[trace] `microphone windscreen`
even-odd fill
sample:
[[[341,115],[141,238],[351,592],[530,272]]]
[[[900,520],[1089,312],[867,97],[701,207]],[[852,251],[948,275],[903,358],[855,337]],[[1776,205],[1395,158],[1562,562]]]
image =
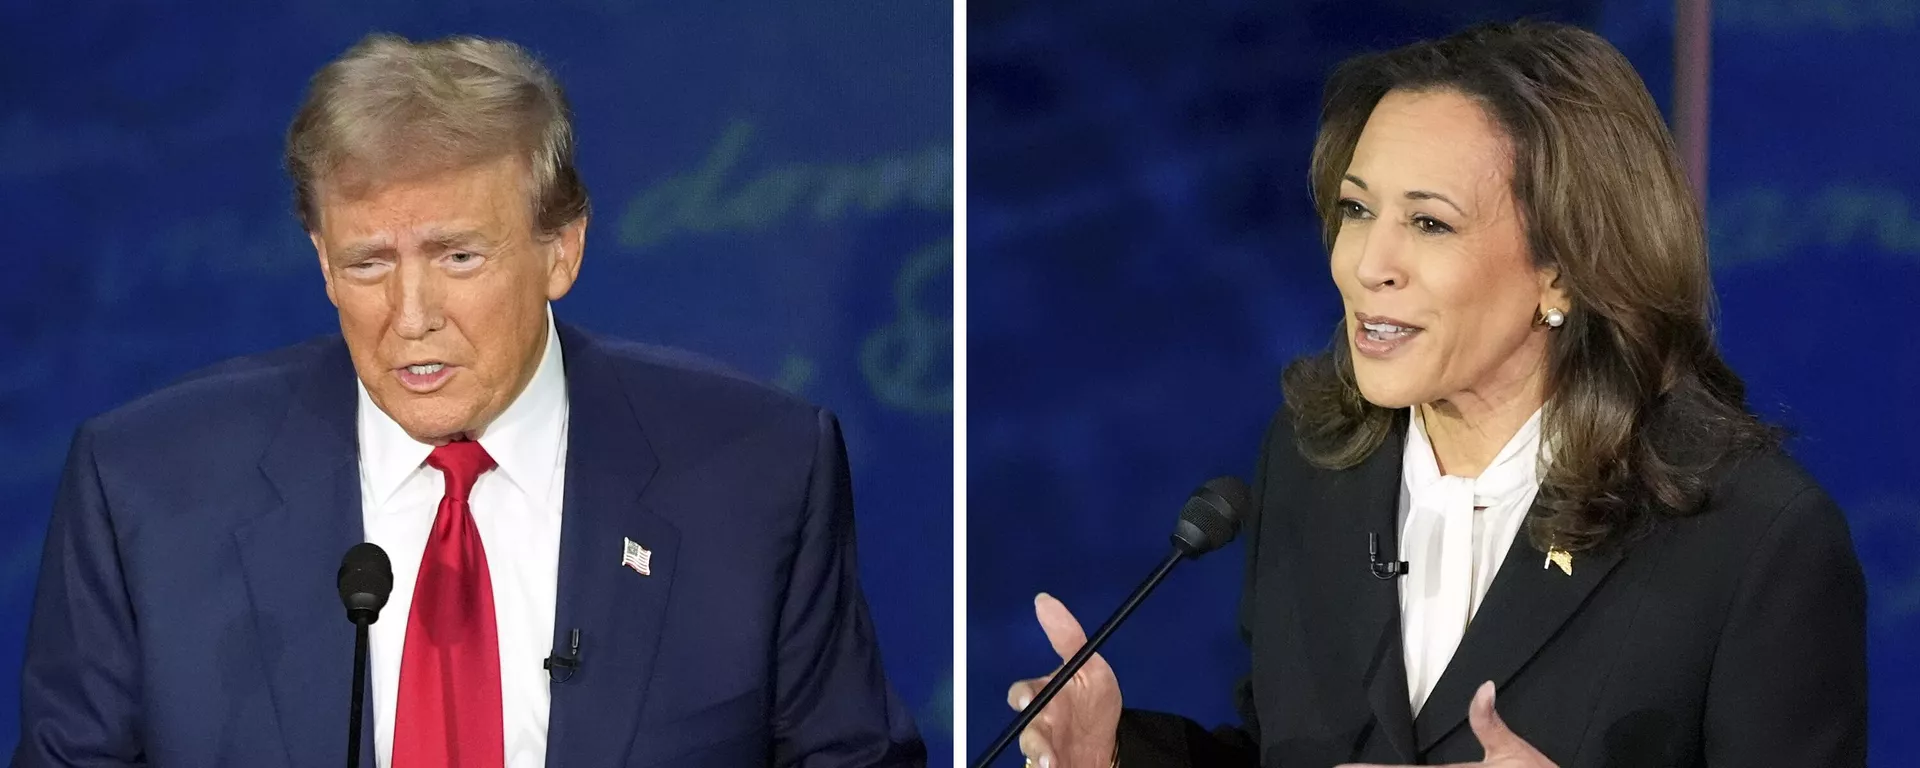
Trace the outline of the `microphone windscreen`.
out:
[[[1224,546],[1237,536],[1243,515],[1250,506],[1250,494],[1245,483],[1236,477],[1226,476],[1208,481],[1194,492],[1182,509],[1173,539],[1190,556],[1197,556]]]
[[[371,611],[370,620],[377,617],[378,612],[387,602],[393,587],[393,577],[390,559],[381,547],[370,542],[363,542],[350,548],[343,558],[337,577],[337,584],[340,596],[350,616],[359,611]]]

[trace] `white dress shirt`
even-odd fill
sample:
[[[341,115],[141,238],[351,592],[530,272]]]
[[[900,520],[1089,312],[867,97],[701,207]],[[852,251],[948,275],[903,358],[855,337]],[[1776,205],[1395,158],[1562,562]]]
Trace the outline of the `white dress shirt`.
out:
[[[549,678],[541,663],[552,651],[569,405],[560,346],[550,311],[544,353],[528,386],[476,439],[498,465],[479,477],[469,497],[472,515],[484,545],[494,598],[499,649],[506,767],[544,768],[549,710]],[[399,676],[417,571],[444,491],[443,473],[423,463],[434,446],[413,440],[396,422],[373,403],[362,384],[359,394],[358,433],[363,519],[366,538],[386,550],[393,564],[394,588],[389,602],[371,629],[369,656],[376,761],[379,768],[391,766]]]
[[[1416,718],[1457,648],[1471,618],[1478,609],[1532,505],[1548,455],[1541,443],[1541,411],[1536,411],[1478,477],[1442,476],[1418,406],[1412,412],[1403,459],[1403,486],[1399,501],[1400,559],[1408,561],[1410,570],[1400,585],[1404,659],[1412,711]]]

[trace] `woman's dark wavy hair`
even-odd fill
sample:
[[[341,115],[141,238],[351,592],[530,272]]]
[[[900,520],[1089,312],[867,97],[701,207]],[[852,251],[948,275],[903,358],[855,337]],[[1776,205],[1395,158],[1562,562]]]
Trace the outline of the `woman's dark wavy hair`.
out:
[[[1314,202],[1323,222],[1323,241],[1330,250],[1339,229],[1338,191],[1358,138],[1375,105],[1390,91],[1455,91],[1476,100],[1508,137],[1513,160],[1512,186],[1536,267],[1555,267],[1572,303],[1549,342],[1543,433],[1554,451],[1528,531],[1534,545],[1579,551],[1614,545],[1638,535],[1659,517],[1692,514],[1705,502],[1705,472],[1730,455],[1779,444],[1778,434],[1747,411],[1744,384],[1720,357],[1712,337],[1713,300],[1701,213],[1676,157],[1676,149],[1645,86],[1623,55],[1594,33],[1561,24],[1526,22],[1477,26],[1450,37],[1350,59],[1336,70],[1327,84],[1311,169]],[[1327,352],[1294,361],[1284,374],[1284,389],[1299,449],[1310,462],[1326,468],[1350,468],[1365,459],[1394,431],[1396,411],[1367,403],[1356,386],[1344,320]]]

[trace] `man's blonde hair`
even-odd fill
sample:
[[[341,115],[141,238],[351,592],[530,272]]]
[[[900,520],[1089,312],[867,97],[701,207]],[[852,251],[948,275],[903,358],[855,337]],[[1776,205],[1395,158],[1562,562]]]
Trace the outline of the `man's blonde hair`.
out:
[[[521,156],[530,175],[534,234],[544,237],[589,214],[588,194],[575,166],[571,114],[562,89],[547,69],[523,48],[510,42],[465,36],[418,43],[388,33],[366,37],[315,74],[288,132],[285,161],[293,182],[296,212],[308,232],[319,230],[318,184],[338,184],[350,194],[378,181],[418,176],[512,156]]]

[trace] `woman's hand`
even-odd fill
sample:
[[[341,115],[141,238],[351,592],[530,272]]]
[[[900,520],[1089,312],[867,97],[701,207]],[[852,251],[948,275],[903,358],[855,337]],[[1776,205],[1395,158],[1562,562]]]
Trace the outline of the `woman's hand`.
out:
[[[1495,692],[1493,683],[1489,681],[1478,690],[1469,708],[1469,724],[1483,747],[1484,758],[1481,762],[1448,764],[1439,768],[1557,768],[1557,765],[1508,728],[1495,709]],[[1388,766],[1348,764],[1337,768],[1393,768]]]
[[[1019,748],[1032,764],[1044,768],[1108,768],[1113,762],[1123,697],[1112,669],[1099,654],[1094,654],[1019,737]],[[1088,642],[1082,626],[1060,601],[1043,593],[1035,601],[1036,615],[1052,646],[1064,663]],[[1018,712],[1052,679],[1052,675],[1016,682],[1008,692],[1008,704]]]

